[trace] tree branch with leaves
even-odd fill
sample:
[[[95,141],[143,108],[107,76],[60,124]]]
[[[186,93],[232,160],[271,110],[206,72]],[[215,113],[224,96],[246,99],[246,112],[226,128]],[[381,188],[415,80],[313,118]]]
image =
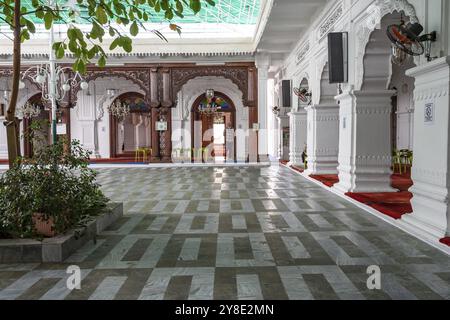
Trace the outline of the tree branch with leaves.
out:
[[[5,123],[7,130],[8,156],[10,165],[20,157],[19,138],[19,123],[15,113],[19,88],[21,61],[21,44],[29,40],[36,31],[36,25],[43,24],[48,31],[55,24],[64,24],[68,25],[66,38],[54,43],[53,48],[56,58],[61,59],[68,53],[74,55],[73,70],[82,73],[86,73],[87,65],[95,59],[98,66],[105,67],[107,60],[107,54],[102,46],[104,38],[107,32],[112,41],[109,46],[110,51],[121,48],[128,53],[132,52],[133,37],[137,36],[141,30],[147,31],[144,23],[149,23],[156,14],[163,14],[169,25],[171,30],[181,33],[181,27],[171,22],[175,16],[181,19],[185,18],[185,12],[190,9],[195,15],[205,6],[215,6],[215,0],[71,0],[67,1],[55,0],[31,0],[31,6],[24,6],[21,0],[0,0],[0,24],[8,25],[11,29],[13,34],[13,61],[12,90]],[[80,26],[82,20],[91,25],[90,30],[84,30]],[[162,39],[167,41],[163,34],[156,30],[150,30]]]

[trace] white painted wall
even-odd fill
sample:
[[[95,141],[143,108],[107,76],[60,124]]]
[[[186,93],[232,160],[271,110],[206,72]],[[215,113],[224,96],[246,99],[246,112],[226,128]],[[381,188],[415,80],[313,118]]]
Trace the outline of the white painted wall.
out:
[[[390,86],[392,88],[397,88],[397,114],[396,112],[397,122],[396,141],[398,150],[405,149],[413,150],[413,126],[414,106],[413,95],[415,78],[405,76],[405,71],[415,66],[411,58],[409,61],[405,65],[399,66],[395,64],[392,65],[393,71]]]
[[[81,142],[83,146],[95,154],[95,126],[97,126],[98,138],[98,155],[102,158],[110,158],[110,124],[108,106],[120,95],[129,92],[134,92],[143,93],[139,86],[126,79],[114,77],[110,78],[100,78],[89,83],[89,90],[85,91],[79,91],[77,97],[77,104],[71,111],[71,137]],[[106,98],[106,89],[116,89],[116,95],[110,98]],[[100,118],[99,108],[103,108],[104,112],[103,116]],[[102,106],[98,105],[103,101]]]

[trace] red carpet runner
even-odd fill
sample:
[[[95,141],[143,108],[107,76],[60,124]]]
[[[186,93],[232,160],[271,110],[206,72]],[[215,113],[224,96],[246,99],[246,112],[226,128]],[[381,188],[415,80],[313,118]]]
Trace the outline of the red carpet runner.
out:
[[[412,212],[412,208],[410,202],[412,195],[411,193],[407,191],[412,185],[412,181],[410,177],[410,172],[403,174],[393,174],[391,177],[392,181],[391,185],[395,188],[400,190],[399,192],[389,193],[346,193],[346,195],[357,201],[365,204],[384,214],[396,219],[400,219],[403,214],[410,213]],[[321,182],[326,186],[331,187],[340,180],[337,175],[311,175],[310,177]]]

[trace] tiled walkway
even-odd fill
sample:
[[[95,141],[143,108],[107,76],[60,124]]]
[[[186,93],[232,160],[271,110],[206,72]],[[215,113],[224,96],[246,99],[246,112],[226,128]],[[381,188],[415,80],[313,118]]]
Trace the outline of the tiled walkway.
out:
[[[289,299],[450,299],[450,257],[358,208],[281,166],[266,168],[116,168],[100,169],[99,180],[110,199],[124,202],[125,216],[100,236],[96,244],[90,243],[61,264],[0,265],[0,299]],[[80,265],[83,279],[80,290],[69,291],[66,287],[66,267],[72,264]],[[369,265],[378,265],[381,269],[381,290],[368,290],[366,283],[368,277],[366,270]]]

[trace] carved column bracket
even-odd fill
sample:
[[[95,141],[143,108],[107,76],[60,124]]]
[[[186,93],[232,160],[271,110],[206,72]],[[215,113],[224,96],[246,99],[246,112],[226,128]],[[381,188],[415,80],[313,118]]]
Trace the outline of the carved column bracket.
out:
[[[172,99],[171,84],[170,69],[166,68],[162,68],[164,69],[161,69],[161,105],[164,107],[172,107],[173,103]]]
[[[156,68],[151,68],[150,73],[150,106],[153,108],[159,107],[160,103],[158,91],[158,69]]]

